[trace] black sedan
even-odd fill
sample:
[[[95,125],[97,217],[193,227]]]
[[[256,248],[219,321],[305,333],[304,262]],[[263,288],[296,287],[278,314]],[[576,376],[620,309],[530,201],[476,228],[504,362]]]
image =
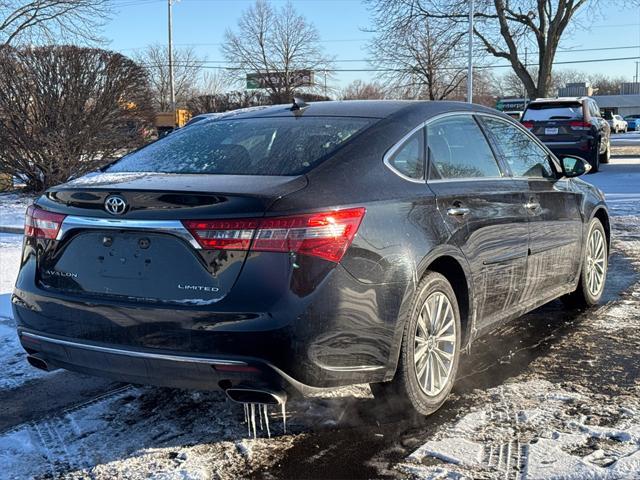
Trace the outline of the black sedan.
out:
[[[288,395],[355,383],[370,383],[375,396],[393,397],[391,404],[429,415],[444,402],[455,380],[460,352],[480,335],[559,296],[573,305],[589,306],[598,302],[604,289],[610,240],[609,217],[602,192],[575,177],[589,170],[588,164],[577,156],[558,159],[520,124],[494,110],[464,103],[372,101],[283,105],[206,119],[128,155],[103,170],[48,190],[28,211],[21,268],[12,301],[20,339],[32,365],[47,370],[62,368],[135,383],[198,389],[220,389],[239,402],[283,403]]]

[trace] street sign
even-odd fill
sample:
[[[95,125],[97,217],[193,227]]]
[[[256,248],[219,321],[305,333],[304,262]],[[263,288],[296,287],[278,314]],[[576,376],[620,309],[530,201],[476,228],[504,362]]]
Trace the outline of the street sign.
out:
[[[279,87],[284,87],[287,83],[287,74],[284,72],[270,72],[269,74],[265,73],[251,73],[246,75],[246,89],[259,89],[268,88],[272,86]],[[314,72],[310,70],[297,70],[288,72],[289,83],[288,84],[292,86],[301,87],[312,86],[314,82]]]

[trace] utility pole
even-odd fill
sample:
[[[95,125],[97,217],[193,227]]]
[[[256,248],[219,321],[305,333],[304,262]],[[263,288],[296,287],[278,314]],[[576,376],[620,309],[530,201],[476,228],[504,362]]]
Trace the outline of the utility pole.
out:
[[[526,108],[527,98],[527,93],[526,86],[523,81],[523,109]],[[528,48],[527,44],[526,46],[525,44],[525,60],[524,62],[525,70],[527,70],[528,49]]]
[[[467,102],[472,104],[473,100],[473,34],[474,12],[474,0],[469,0],[469,17],[468,60],[467,85]]]
[[[639,70],[639,66],[640,62],[636,60],[635,64],[636,68],[635,71],[635,75],[634,80],[635,78],[635,83],[640,83]]]
[[[173,56],[172,31],[172,0],[167,0],[168,4],[168,50],[169,72],[170,96],[170,105],[171,111],[175,113],[176,106],[175,101],[174,75]]]

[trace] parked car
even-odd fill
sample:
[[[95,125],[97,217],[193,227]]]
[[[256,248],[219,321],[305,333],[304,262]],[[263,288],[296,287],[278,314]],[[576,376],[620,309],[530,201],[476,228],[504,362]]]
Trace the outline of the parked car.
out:
[[[640,131],[640,114],[634,114],[626,116],[624,118],[627,123],[627,127],[628,131]]]
[[[189,126],[204,120],[209,120],[221,115],[223,115],[219,113],[204,113],[192,117],[184,126],[185,127]]]
[[[530,102],[523,114],[522,124],[534,134],[555,154],[561,156],[566,154],[579,156],[587,160],[592,167],[592,172],[598,172],[600,163],[608,163],[610,159],[610,126],[600,113],[599,107],[593,99],[588,97],[561,97],[538,99]]]
[[[609,112],[604,115],[604,117],[607,121],[610,126],[612,132],[617,133],[623,132],[627,132],[628,124],[622,116],[617,114],[613,114]]]
[[[19,338],[33,366],[47,370],[61,368],[141,384],[221,390],[238,402],[281,403],[290,395],[351,384],[370,383],[375,396],[386,404],[427,415],[439,408],[448,396],[457,375],[460,355],[477,337],[559,296],[572,305],[591,306],[600,300],[606,279],[610,236],[608,211],[601,191],[575,177],[591,168],[583,159],[567,155],[558,158],[517,122],[493,109],[456,102],[351,101],[275,106],[194,124],[126,156],[100,171],[48,190],[28,209],[22,263],[12,300]]]

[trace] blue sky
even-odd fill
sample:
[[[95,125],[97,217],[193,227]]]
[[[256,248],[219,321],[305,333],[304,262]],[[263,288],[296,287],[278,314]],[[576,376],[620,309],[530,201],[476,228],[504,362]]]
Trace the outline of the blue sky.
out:
[[[640,3],[633,0],[625,6],[612,3],[596,12],[586,11],[579,17],[579,25],[563,41],[562,48],[574,51],[558,52],[556,62],[605,58],[636,57],[640,61]],[[366,59],[370,57],[366,47],[373,34],[363,31],[371,27],[369,7],[360,0],[293,0],[296,9],[314,23],[318,29],[325,52],[339,60],[364,60],[360,62],[337,62],[337,68],[367,68]],[[235,28],[238,17],[254,0],[181,0],[173,6],[174,26],[174,44],[178,47],[189,45],[200,55],[210,61],[223,61],[220,51],[220,43],[227,28]],[[110,41],[109,48],[129,55],[151,43],[167,44],[167,0],[114,0],[119,10],[106,26],[104,34]],[[635,71],[634,60],[556,66],[595,73],[603,73],[614,76],[623,75],[631,81]],[[355,72],[340,72],[335,75],[332,86],[341,87],[358,78],[367,80],[375,79],[375,73]],[[633,48],[576,52],[575,49],[591,49],[622,46]],[[271,0],[278,7],[285,0]],[[507,71],[500,68],[497,72]]]

